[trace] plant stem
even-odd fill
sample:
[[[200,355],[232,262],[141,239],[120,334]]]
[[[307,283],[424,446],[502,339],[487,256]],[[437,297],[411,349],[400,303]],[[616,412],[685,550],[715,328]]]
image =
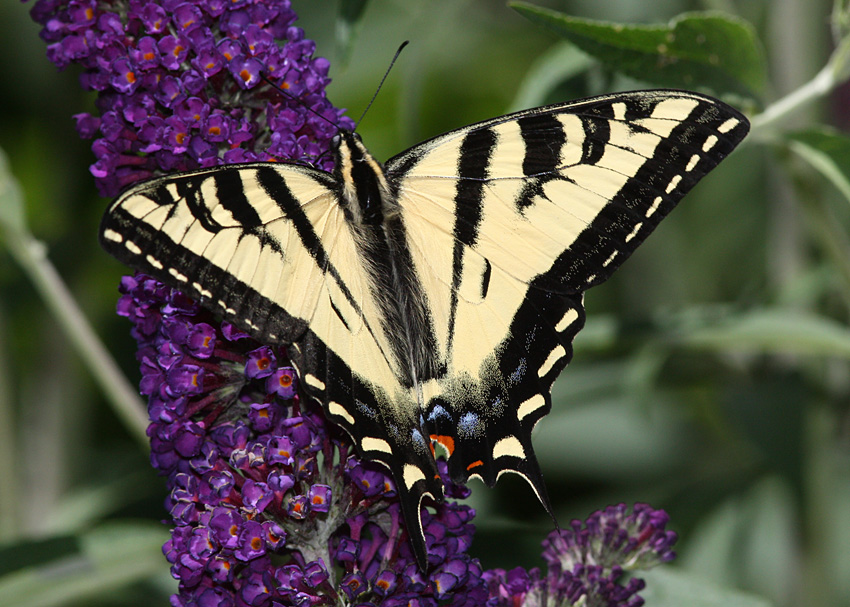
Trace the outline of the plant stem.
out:
[[[148,448],[146,429],[148,422],[144,406],[136,391],[127,380],[95,333],[53,265],[47,258],[44,245],[26,232],[6,230],[5,235],[9,250],[33,282],[48,308],[52,312],[103,390],[115,412],[136,440]]]
[[[810,81],[772,104],[752,119],[751,124],[751,132],[753,136],[759,138],[774,125],[780,123],[789,115],[802,106],[821,97],[837,86],[831,62],[827,65]]]
[[[829,411],[829,407],[821,403],[808,409],[805,424],[805,449],[804,526],[807,550],[801,564],[802,578],[802,596],[806,596],[806,604],[813,607],[835,605],[836,594],[834,584],[829,573],[831,562],[829,547],[834,543],[833,538],[834,530],[830,523],[836,519],[830,507],[834,502],[834,482],[836,478],[833,452],[834,430],[840,424]]]

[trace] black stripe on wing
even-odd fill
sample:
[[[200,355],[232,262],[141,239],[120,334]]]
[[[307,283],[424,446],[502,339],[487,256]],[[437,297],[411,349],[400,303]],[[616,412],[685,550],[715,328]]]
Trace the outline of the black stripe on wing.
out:
[[[470,132],[464,139],[458,159],[458,173],[467,177],[457,180],[455,199],[455,223],[453,229],[455,239],[453,251],[450,314],[448,325],[448,353],[452,351],[459,290],[463,272],[463,263],[464,249],[475,244],[483,212],[482,205],[486,180],[490,176],[488,170],[491,155],[497,143],[497,136],[489,129],[481,129]]]
[[[738,145],[748,131],[748,122],[743,116],[728,106],[701,101],[690,115],[661,140],[652,157],[648,159],[567,249],[555,261],[550,271],[540,277],[539,286],[557,291],[580,292],[604,281],[623,263],[691,189]],[[638,97],[626,103],[626,121],[650,117],[653,104]],[[582,110],[587,116],[597,114],[609,120],[610,106]],[[609,140],[608,145],[623,145]],[[725,130],[733,123],[731,130]]]
[[[224,318],[263,343],[296,341],[308,327],[306,321],[294,317],[276,303],[262,296],[246,284],[183,246],[163,237],[162,232],[147,225],[122,209],[118,208],[103,218],[101,231],[111,230],[125,235],[122,243],[101,236],[101,244],[105,250],[124,263],[184,292],[212,310],[221,313]],[[145,253],[136,255],[130,249],[136,247]]]
[[[105,250],[121,261],[183,291],[263,343],[292,342],[304,333],[306,323],[251,286],[181,243],[188,231],[189,224],[184,224],[182,232],[175,234],[149,223],[126,209],[141,197],[149,200],[157,211],[165,206],[169,219],[176,213],[179,205],[185,205],[194,221],[213,236],[225,230],[232,230],[234,243],[249,234],[258,238],[265,255],[286,256],[277,239],[266,231],[259,215],[244,193],[244,179],[255,179],[280,210],[280,219],[287,220],[316,262],[318,276],[325,273],[335,280],[343,294],[356,310],[359,306],[329,259],[319,237],[301,207],[302,203],[290,190],[280,172],[282,165],[263,163],[200,170],[173,177],[159,178],[133,187],[120,197],[103,216],[100,229],[100,241]],[[213,217],[219,204],[233,219],[235,224],[224,226]],[[336,184],[328,175],[314,171],[310,175],[332,192]],[[215,200],[205,200],[203,193],[210,180],[214,186]]]
[[[427,563],[427,546],[420,513],[425,495],[437,500],[443,500],[443,487],[428,439],[421,431],[419,407],[412,400],[407,408],[401,403],[387,403],[389,396],[378,386],[368,384],[350,369],[347,364],[308,328],[302,341],[292,347],[292,360],[303,382],[312,388],[310,395],[323,406],[329,417],[351,436],[361,456],[381,463],[391,472],[414,553],[420,566],[424,570]]]

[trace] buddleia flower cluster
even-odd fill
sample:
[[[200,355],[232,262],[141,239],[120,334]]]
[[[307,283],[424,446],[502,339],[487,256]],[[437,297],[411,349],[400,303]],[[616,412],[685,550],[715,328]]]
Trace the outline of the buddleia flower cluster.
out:
[[[667,515],[640,505],[633,513],[621,506],[593,515],[587,522],[553,534],[544,543],[548,575],[537,570],[485,571],[467,552],[472,540],[474,510],[453,501],[468,496],[468,490],[447,480],[445,461],[437,461],[449,499],[423,512],[429,569],[420,572],[411,549],[393,483],[384,469],[357,457],[351,440],[324,417],[320,407],[302,396],[285,347],[261,344],[174,290],[141,273],[122,278],[117,312],[131,321],[142,375],[140,390],[147,397],[152,466],[167,478],[170,493],[165,503],[173,522],[171,537],[162,549],[178,584],[173,606],[383,605],[401,606],[639,605],[639,581],[622,582],[623,573],[669,559],[674,536],[664,530]],[[149,177],[201,167],[259,160],[304,162],[330,170],[329,142],[339,129],[352,128],[353,122],[327,100],[328,61],[314,56],[315,46],[295,24],[296,14],[286,0],[40,0],[32,8],[50,59],[61,69],[73,64],[82,66],[81,86],[97,92],[97,115],[76,115],[78,133],[92,142],[95,161],[90,169],[103,195],[113,196],[126,187]]]
[[[177,291],[140,274],[122,280],[118,312],[132,321],[142,370],[141,390],[149,399],[152,465],[166,475],[172,490],[167,502],[175,527],[164,551],[181,591],[176,604],[242,605],[293,604],[362,601],[392,605],[425,598],[451,605],[466,605],[473,595],[480,601],[487,599],[479,564],[465,553],[472,538],[471,508],[447,501],[423,519],[433,571],[428,579],[419,571],[404,533],[401,512],[391,479],[382,470],[351,455],[352,443],[324,419],[319,408],[299,398],[294,370],[286,364],[285,349],[263,346],[228,324],[216,326],[210,315]],[[466,497],[467,489],[449,484],[450,497]]]
[[[325,98],[329,61],[313,55],[315,46],[294,23],[297,18],[288,1],[222,0],[38,0],[30,14],[41,25],[49,59],[61,69],[73,63],[82,66],[81,86],[97,92],[98,117],[85,113],[76,115],[78,133],[85,138],[95,138],[92,147],[96,160],[91,169],[103,196],[115,196],[126,186],[154,175],[230,163],[270,160],[310,161],[322,168],[332,168],[330,156],[320,157],[338,128],[351,128],[354,124]],[[288,92],[288,98],[262,81],[266,77]]]
[[[676,533],[665,529],[668,519],[666,512],[638,503],[631,511],[624,503],[595,512],[585,521],[573,520],[568,528],[552,532],[543,542],[543,557],[547,564],[547,572],[545,576],[536,568],[529,571],[519,568],[508,571],[497,569],[486,571],[484,575],[489,587],[488,607],[548,607],[560,605],[580,605],[584,607],[639,607],[645,603],[637,593],[646,586],[641,578],[625,576],[627,572],[645,570],[675,559],[672,547],[677,539]]]

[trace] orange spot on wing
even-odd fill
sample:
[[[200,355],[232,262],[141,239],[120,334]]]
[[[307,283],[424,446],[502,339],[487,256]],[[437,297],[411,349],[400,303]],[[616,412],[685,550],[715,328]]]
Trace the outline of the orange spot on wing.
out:
[[[430,435],[430,439],[434,442],[438,443],[444,447],[447,451],[450,458],[455,448],[455,445],[453,437],[446,435]],[[433,444],[431,448],[433,454]]]
[[[476,467],[481,466],[483,465],[483,461],[479,460],[473,462],[467,466],[467,470],[470,470]]]

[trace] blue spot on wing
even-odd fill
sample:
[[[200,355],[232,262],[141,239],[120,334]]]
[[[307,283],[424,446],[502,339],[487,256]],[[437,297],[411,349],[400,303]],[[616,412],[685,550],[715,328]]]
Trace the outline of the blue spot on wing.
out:
[[[467,439],[477,437],[481,432],[484,426],[481,421],[478,415],[472,412],[468,412],[462,415],[458,423],[458,436]]]

